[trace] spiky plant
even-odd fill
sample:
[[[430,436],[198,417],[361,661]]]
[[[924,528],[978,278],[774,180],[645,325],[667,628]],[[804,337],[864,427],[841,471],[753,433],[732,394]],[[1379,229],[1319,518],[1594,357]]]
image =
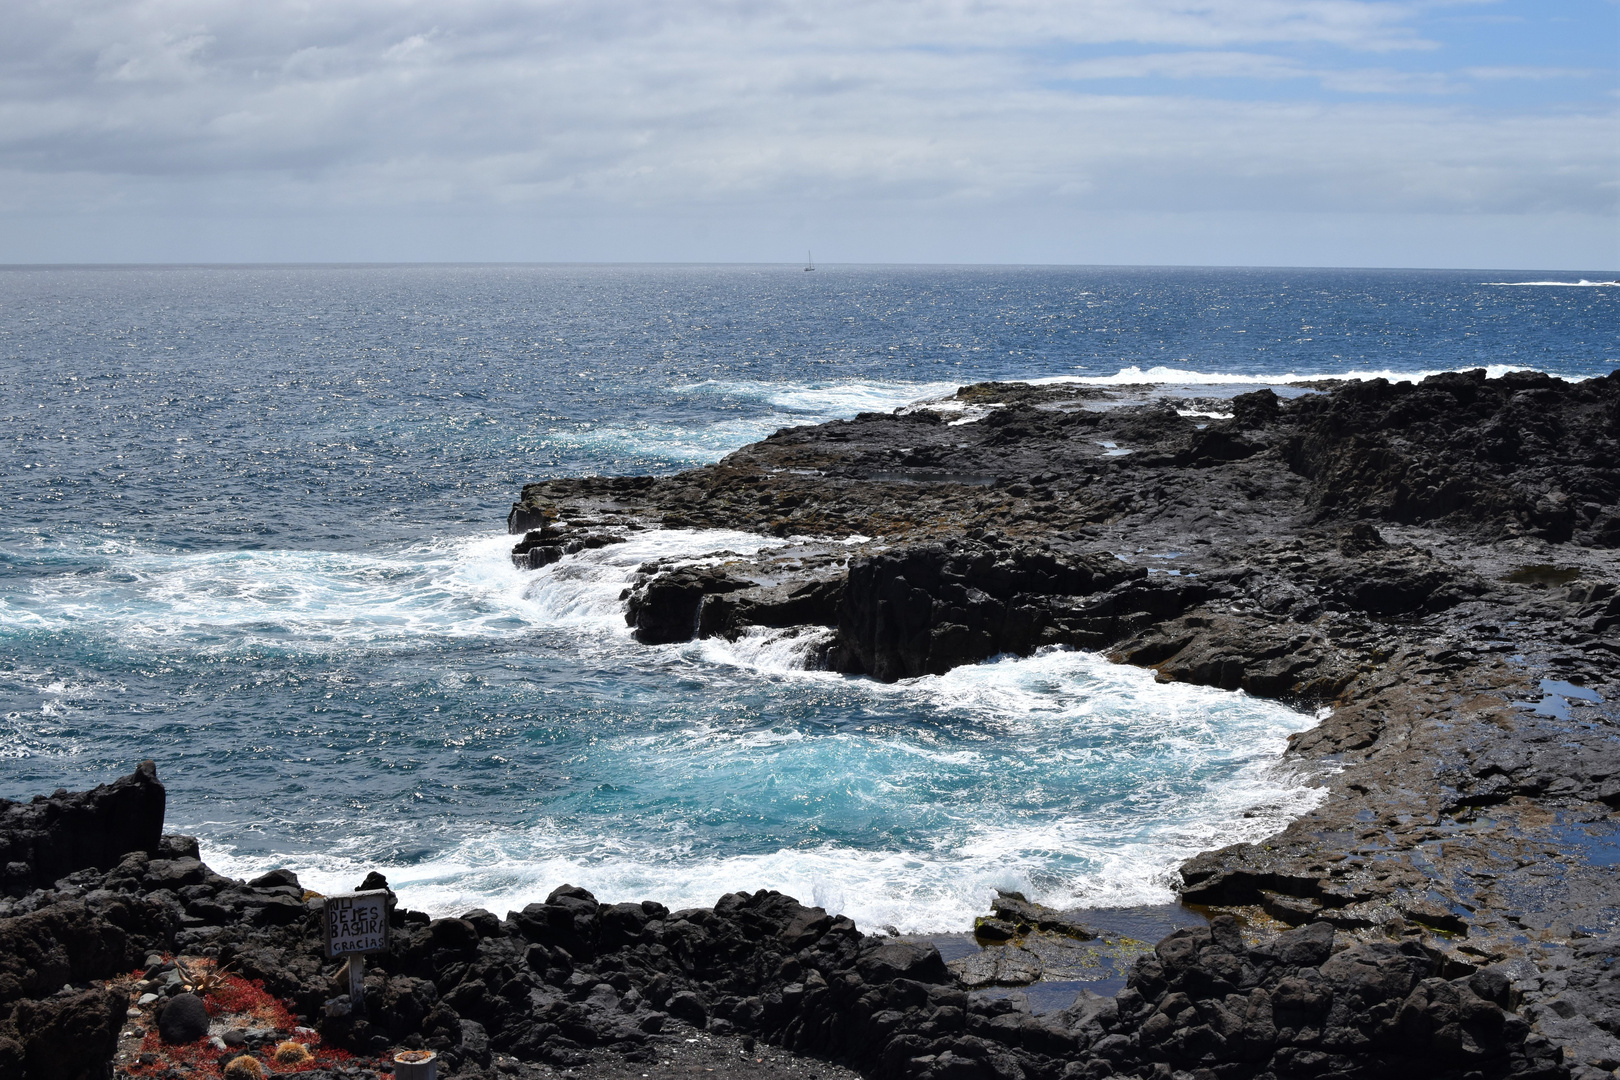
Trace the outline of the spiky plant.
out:
[[[199,996],[203,996],[224,986],[231,964],[221,968],[209,964],[206,968],[193,961],[194,966],[189,966],[182,960],[176,957],[175,964],[180,974],[184,989]]]
[[[271,1057],[278,1066],[299,1066],[309,1063],[313,1058],[307,1047],[295,1041],[289,1040],[277,1044]]]

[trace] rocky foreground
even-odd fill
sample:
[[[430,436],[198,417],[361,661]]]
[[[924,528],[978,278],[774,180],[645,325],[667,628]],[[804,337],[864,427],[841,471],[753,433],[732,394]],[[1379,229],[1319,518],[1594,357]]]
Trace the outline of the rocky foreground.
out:
[[[1022,998],[969,995],[932,944],[863,935],[850,921],[773,892],[731,893],[711,907],[673,912],[654,902],[601,905],[586,891],[567,886],[503,919],[483,910],[440,920],[395,906],[390,950],[368,958],[363,1017],[321,952],[320,900],[283,869],[246,883],[210,872],[188,838],[160,835],[164,792],[149,761],[130,777],[90,792],[1,806],[0,835],[19,866],[49,850],[102,855],[111,836],[139,842],[109,869],[89,865],[5,902],[0,928],[0,1074],[32,1080],[77,1080],[119,1075],[256,1077],[286,1072],[318,1080],[381,1075],[396,1049],[435,1050],[446,1077],[529,1076],[559,1070],[626,1077],[692,1058],[692,1043],[730,1041],[723,1075],[784,1074],[766,1044],[848,1064],[873,1077],[982,1078],[1241,1076],[1558,1077],[1568,1075],[1559,1048],[1513,1011],[1522,996],[1510,970],[1489,967],[1455,976],[1441,952],[1422,940],[1350,942],[1324,921],[1258,940],[1229,915],[1168,937],[1132,968],[1128,988],[1111,999],[1083,993],[1064,1011],[1036,1017]],[[180,975],[204,968],[251,982],[262,1004],[239,1027],[216,1032],[222,988]],[[292,1056],[267,1025],[278,1012],[297,1024]],[[1043,909],[1013,900],[1001,914],[1040,920]]]
[[[1210,915],[1208,926],[1179,930],[1130,964],[1127,987],[1113,998],[1081,993],[1067,1009],[1037,1014],[1023,995],[985,993],[986,963],[946,963],[933,944],[889,936],[772,892],[722,896],[714,907],[671,912],[655,902],[603,904],[569,886],[504,917],[480,911],[441,920],[395,906],[390,952],[370,958],[363,1018],[320,952],[319,898],[284,870],[242,883],[211,872],[185,837],[162,836],[163,789],[152,766],[92,792],[0,804],[0,1076],[218,1075],[224,1062],[257,1055],[263,1072],[377,1076],[394,1048],[430,1048],[440,1053],[441,1076],[811,1075],[818,1061],[907,1080],[1133,1077],[1609,1077],[1620,1066],[1620,748],[1615,739],[1616,654],[1620,654],[1620,375],[1578,384],[1532,375],[1485,380],[1483,373],[1438,376],[1419,385],[1352,384],[1291,398],[1265,391],[1228,400],[989,384],[964,389],[952,401],[777,434],[712,466],[669,478],[578,479],[529,485],[511,515],[516,561],[537,569],[650,527],[722,527],[764,532],[784,542],[745,559],[728,553],[644,565],[624,603],[635,635],[649,643],[768,634],[801,638],[807,663],[891,680],[1054,645],[1098,649],[1169,678],[1244,690],[1330,711],[1289,756],[1326,786],[1325,802],[1262,844],[1211,851],[1182,867],[1183,900]],[[282,1070],[273,1062],[270,1028],[213,1032],[208,989],[183,981],[171,958],[234,973],[277,1001],[311,1061]],[[1036,953],[1040,937],[1085,935],[1084,918],[1003,896],[982,924],[992,969]]]

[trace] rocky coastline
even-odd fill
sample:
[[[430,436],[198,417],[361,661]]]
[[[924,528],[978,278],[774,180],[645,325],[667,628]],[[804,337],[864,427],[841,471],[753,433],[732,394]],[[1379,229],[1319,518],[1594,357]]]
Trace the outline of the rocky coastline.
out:
[[[433,1051],[446,1077],[637,1076],[680,1059],[694,1042],[715,1043],[722,1076],[783,1075],[766,1064],[767,1046],[843,1064],[871,1077],[996,1078],[1360,1075],[1566,1077],[1559,1048],[1513,1011],[1522,994],[1508,970],[1492,967],[1452,975],[1442,952],[1424,940],[1353,942],[1322,920],[1274,935],[1247,931],[1229,914],[1172,934],[1132,965],[1127,987],[1112,998],[1083,992],[1064,1010],[1037,1016],[1023,996],[972,994],[933,944],[863,933],[850,921],[775,892],[730,893],[711,907],[672,912],[656,902],[600,904],[588,891],[565,885],[504,919],[482,909],[439,920],[394,905],[389,950],[366,958],[363,1014],[322,952],[321,900],[283,869],[243,882],[210,871],[190,838],[160,834],[151,847],[123,853],[114,867],[82,866],[45,889],[13,890],[0,914],[0,1067],[22,1080],[88,1080],[108,1076],[303,1076],[313,1080],[386,1076],[397,1049]],[[133,800],[158,810],[141,824],[161,824],[163,789],[148,761],[129,777],[90,792],[4,806],[4,818],[50,843],[93,844],[125,827],[118,804]],[[233,973],[294,1027],[274,1031],[262,1009],[232,1028],[210,1022],[222,989],[198,970]],[[1087,933],[1073,918],[1004,896],[995,914],[1011,935]],[[299,1036],[294,1067],[279,1069],[287,1035]],[[358,887],[385,890],[387,881],[375,873]]]
[[[1449,970],[1516,964],[1528,1017],[1566,1045],[1574,1070],[1608,1076],[1620,1062],[1608,969],[1620,900],[1613,882],[1620,769],[1614,705],[1620,682],[1620,374],[1574,383],[1530,372],[1489,379],[1483,370],[1433,376],[1418,383],[1317,383],[1198,398],[1163,389],[980,383],[945,400],[813,427],[785,429],[710,466],[671,477],[558,479],[526,486],[508,521],[527,546],[602,544],[643,526],[745,529],[783,538],[763,554],[646,564],[626,597],[628,623],[644,642],[782,632],[804,635],[807,664],[891,681],[1050,646],[1092,649],[1174,680],[1241,690],[1325,713],[1319,726],[1293,739],[1289,759],[1322,770],[1323,804],[1268,841],[1203,854],[1182,868],[1182,902],[1243,917],[1250,926],[1326,923],[1369,941],[1421,936],[1440,944]]]
[[[320,902],[287,870],[240,882],[209,870],[191,839],[162,834],[164,792],[151,762],[111,786],[0,805],[0,1075],[39,1078],[218,1075],[226,1061],[257,1054],[271,1075],[270,1028],[213,1032],[183,965],[231,972],[277,1002],[300,1039],[347,1054],[285,1070],[315,1077],[381,1075],[393,1048],[436,1050],[444,1076],[651,1076],[706,1069],[733,1076],[846,1075],[923,1080],[991,1078],[1602,1077],[1620,1070],[1620,835],[1612,815],[1620,800],[1620,373],[1576,384],[1528,373],[1487,380],[1483,371],[1435,376],[1419,384],[1347,383],[1192,398],[1152,389],[979,384],[939,402],[776,434],[715,464],[672,477],[556,479],[526,486],[509,519],[516,565],[534,570],[645,528],[731,528],[779,538],[762,553],[646,563],[624,597],[627,622],[646,644],[759,634],[796,638],[806,664],[892,681],[1049,646],[1091,649],[1179,680],[1276,698],[1323,716],[1288,749],[1325,789],[1319,806],[1267,841],[1207,852],[1182,866],[1181,902],[1204,917],[1129,960],[1124,990],[1051,1009],[1032,1007],[1028,958],[1092,935],[1084,913],[1054,912],[1006,894],[976,929],[982,953],[949,961],[932,942],[874,931],[774,892],[729,894],[712,907],[672,912],[656,902],[606,904],[567,884],[521,911],[435,919],[394,906],[390,951],[369,958],[363,1016],[320,951]],[[163,1019],[197,1051],[182,1064],[142,1047],[168,1046]]]

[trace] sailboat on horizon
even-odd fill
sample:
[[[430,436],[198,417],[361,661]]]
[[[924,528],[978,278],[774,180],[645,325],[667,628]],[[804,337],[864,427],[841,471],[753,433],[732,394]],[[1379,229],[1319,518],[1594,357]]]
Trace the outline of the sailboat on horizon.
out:
[[[815,270],[815,267],[811,253],[807,249],[807,259],[806,264],[803,268],[805,272],[810,272]]]

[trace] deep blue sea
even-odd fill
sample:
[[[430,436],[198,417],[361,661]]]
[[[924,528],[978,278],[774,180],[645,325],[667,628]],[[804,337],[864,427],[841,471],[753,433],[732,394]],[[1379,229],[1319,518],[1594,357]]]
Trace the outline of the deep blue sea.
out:
[[[1315,719],[1239,694],[1168,685],[1077,651],[1001,660],[892,686],[795,668],[791,644],[765,639],[644,648],[627,637],[616,595],[643,558],[765,543],[749,536],[661,530],[527,574],[510,568],[503,518],[521,483],[562,474],[671,472],[712,460],[777,428],[895,407],[981,379],[1072,378],[1241,390],[1285,374],[1418,373],[1482,366],[1601,376],[1620,362],[1620,290],[1570,274],[1089,268],[483,267],[0,268],[0,797],[90,786],[154,757],[170,789],[169,827],[201,836],[208,861],[236,873],[289,864],[314,888],[341,889],[380,867],[411,904],[439,911],[521,906],[566,879],[608,898],[708,904],[730,888],[777,887],[877,926],[961,930],[999,885],[1057,904],[1103,906],[1167,901],[1170,868],[1196,850],[1266,834],[1313,802],[1314,789],[1276,763],[1285,738]]]

